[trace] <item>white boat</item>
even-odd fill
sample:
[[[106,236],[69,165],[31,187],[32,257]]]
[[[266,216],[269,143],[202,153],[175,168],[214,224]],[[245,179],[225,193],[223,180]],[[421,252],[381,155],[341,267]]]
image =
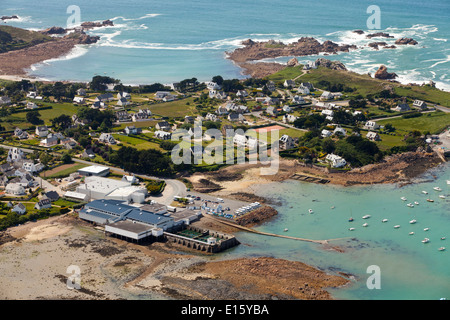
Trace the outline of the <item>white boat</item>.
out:
[[[427,199],[428,202],[433,202],[435,201],[431,199]]]
[[[446,237],[442,237],[439,239],[444,240],[446,239]]]
[[[308,213],[313,213],[313,210],[311,209],[307,210],[310,212]]]
[[[445,249],[445,247],[441,247],[437,250],[442,251],[446,250]]]
[[[415,205],[419,205],[419,202],[415,201],[414,203]]]
[[[413,207],[415,206],[411,203],[408,203],[407,206],[412,208]]]
[[[350,231],[354,231],[356,229],[354,228],[349,228]]]
[[[450,185],[450,180],[447,180],[447,184]]]
[[[383,219],[382,221],[383,223],[388,222],[388,219]]]
[[[443,190],[439,187],[434,187],[433,189],[436,191],[441,191]]]
[[[367,219],[371,217],[371,215],[366,215],[361,218],[366,219]]]
[[[428,192],[426,191],[422,191],[423,194],[428,194]]]
[[[424,231],[428,231],[430,229],[428,228],[424,228]]]
[[[430,240],[428,238],[424,238],[426,239],[422,240],[422,243],[428,243]]]
[[[366,223],[365,223],[361,226],[366,227],[369,225]]]
[[[414,224],[418,221],[414,219],[408,222],[411,224]]]
[[[288,230],[288,228],[286,228],[285,227],[284,232],[287,232]]]
[[[414,232],[410,232],[409,235],[414,235]]]
[[[394,228],[396,229],[400,228],[400,225],[395,225]]]
[[[440,198],[445,199],[445,196],[443,195],[439,195]]]
[[[331,209],[334,209],[335,207],[336,206],[332,206]]]
[[[405,197],[401,197],[401,200],[406,201],[408,199]]]

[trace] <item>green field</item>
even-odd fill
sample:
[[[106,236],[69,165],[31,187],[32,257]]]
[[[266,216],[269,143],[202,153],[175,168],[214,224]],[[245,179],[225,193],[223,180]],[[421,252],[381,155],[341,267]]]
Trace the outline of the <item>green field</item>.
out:
[[[297,67],[288,67],[282,70],[267,77],[268,80],[271,80],[275,82],[283,82],[286,80],[291,80],[303,74],[302,67],[303,66],[299,66]],[[304,76],[302,76],[301,79],[302,81]]]
[[[446,113],[438,111],[437,112],[427,113],[422,115],[421,117],[405,119],[401,117],[397,118],[382,120],[376,122],[381,125],[385,125],[388,123],[392,124],[398,132],[407,133],[413,130],[418,130],[423,133],[428,131],[432,134],[436,134],[442,131],[450,125],[450,113]]]
[[[193,100],[195,99],[191,97],[191,98],[182,99],[169,102],[164,102],[151,105],[148,107],[153,114],[165,117],[183,117],[187,115],[195,115],[195,106]]]
[[[132,137],[125,135],[117,134],[113,134],[113,137],[119,142],[117,143],[121,143],[125,146],[130,146],[135,148],[139,150],[152,149],[162,150],[159,145],[159,144],[134,137]],[[117,145],[112,148],[119,148]]]
[[[76,163],[70,166],[67,165],[64,169],[58,170],[58,168],[55,168],[51,170],[55,173],[49,174],[50,171],[45,171],[41,173],[42,178],[43,177],[50,178],[57,178],[66,177],[80,169],[89,166],[85,164]]]

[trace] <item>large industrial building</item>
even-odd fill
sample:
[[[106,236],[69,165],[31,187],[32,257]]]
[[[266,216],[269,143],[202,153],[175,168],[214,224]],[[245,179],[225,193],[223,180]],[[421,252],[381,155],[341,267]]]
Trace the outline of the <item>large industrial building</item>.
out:
[[[147,198],[148,193],[147,189],[139,186],[133,186],[129,181],[116,180],[98,176],[90,176],[84,178],[84,183],[79,185],[76,189],[76,193],[87,195],[88,200],[108,199],[131,203],[144,203],[146,196]]]
[[[77,170],[80,175],[87,176],[99,176],[103,177],[108,175],[110,171],[110,169],[109,167],[95,165],[91,166],[85,167]]]

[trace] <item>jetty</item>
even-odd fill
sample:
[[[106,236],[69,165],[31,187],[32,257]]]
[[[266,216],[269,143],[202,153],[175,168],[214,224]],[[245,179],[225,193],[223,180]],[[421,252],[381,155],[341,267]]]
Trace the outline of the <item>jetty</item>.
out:
[[[298,180],[308,182],[318,183],[325,184],[330,182],[330,180],[312,176],[304,174],[295,173],[289,178],[296,180]]]
[[[323,240],[316,240],[304,238],[290,236],[271,233],[255,230],[251,228],[239,225],[238,224],[213,217],[210,217],[213,219],[219,222],[245,231],[254,233],[262,235],[276,237],[290,239],[294,240],[310,242],[325,245],[332,241],[344,239],[346,238],[331,239]]]

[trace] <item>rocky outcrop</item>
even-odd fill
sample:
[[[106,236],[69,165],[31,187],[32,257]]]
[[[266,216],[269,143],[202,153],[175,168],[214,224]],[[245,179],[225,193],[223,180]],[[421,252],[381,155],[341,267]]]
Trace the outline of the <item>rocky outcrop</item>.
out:
[[[13,16],[2,16],[0,19],[1,20],[3,21],[6,20],[18,19],[20,18],[16,15],[11,15]]]
[[[395,38],[387,33],[379,32],[377,33],[375,33],[366,35],[366,38],[370,39],[374,37],[378,37],[391,38]]]
[[[232,52],[228,53],[228,57],[232,60],[238,63],[254,60],[259,60],[267,58],[272,58],[284,56],[300,56],[315,55],[321,53],[327,53],[334,54],[340,52],[347,52],[351,49],[356,49],[356,45],[340,45],[328,40],[322,43],[311,37],[302,37],[296,42],[290,44],[286,44],[272,40],[273,41],[260,42],[256,42],[250,39],[242,42],[245,47],[236,49]]]
[[[388,73],[387,71],[387,67],[383,65],[381,65],[374,75],[375,78],[383,80],[389,80],[394,79],[398,76],[394,73]]]
[[[355,30],[351,32],[354,32],[352,33],[361,34],[359,35],[364,34],[364,31],[362,30]]]
[[[339,61],[331,61],[327,59],[323,58],[318,58],[315,62],[317,66],[321,66],[334,70],[340,70],[347,71],[347,69],[343,63]]]
[[[67,32],[65,28],[59,27],[53,26],[53,27],[40,31],[40,33],[47,34],[47,35],[51,35],[58,34],[58,35],[65,34]]]
[[[98,22],[83,22],[81,25],[82,28],[87,30],[88,29],[98,28],[101,27],[114,26],[113,21],[109,20],[104,20],[106,21]]]
[[[400,45],[417,45],[418,43],[417,41],[411,38],[401,38],[397,40],[396,39],[395,44]]]
[[[298,59],[294,57],[295,58],[290,59],[287,63],[287,66],[290,67],[294,67],[299,65]]]

